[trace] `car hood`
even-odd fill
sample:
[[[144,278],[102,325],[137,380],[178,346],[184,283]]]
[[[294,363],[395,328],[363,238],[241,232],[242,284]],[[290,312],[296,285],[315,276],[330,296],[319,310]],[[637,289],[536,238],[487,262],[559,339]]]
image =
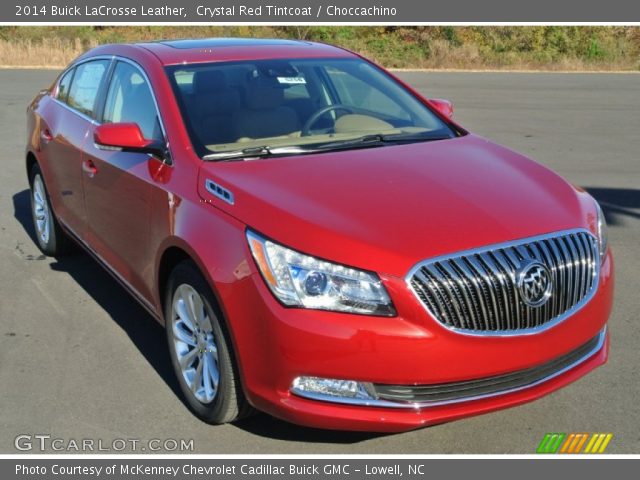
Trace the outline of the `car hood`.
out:
[[[298,156],[233,162],[204,162],[200,172],[199,191],[204,199],[243,222],[250,228],[287,246],[324,259],[393,276],[404,276],[415,263],[426,258],[511,240],[572,228],[584,227],[594,231],[594,211],[586,193],[577,190],[547,168],[514,152],[473,135],[454,139]],[[234,193],[233,205],[211,195],[204,187],[207,178]]]

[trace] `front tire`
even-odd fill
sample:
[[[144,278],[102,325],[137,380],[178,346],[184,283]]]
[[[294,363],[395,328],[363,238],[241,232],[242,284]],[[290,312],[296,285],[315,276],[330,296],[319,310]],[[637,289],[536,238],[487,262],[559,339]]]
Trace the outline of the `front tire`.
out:
[[[37,243],[41,251],[48,256],[59,256],[67,252],[68,244],[68,239],[56,219],[52,209],[48,193],[41,170],[36,163],[32,168],[30,174],[31,196],[31,210]]]
[[[165,301],[165,326],[171,359],[181,390],[188,405],[199,418],[208,423],[219,424],[231,422],[248,414],[251,410],[243,395],[228,333],[217,308],[215,299],[208,284],[194,264],[189,261],[184,261],[176,266],[169,277]]]

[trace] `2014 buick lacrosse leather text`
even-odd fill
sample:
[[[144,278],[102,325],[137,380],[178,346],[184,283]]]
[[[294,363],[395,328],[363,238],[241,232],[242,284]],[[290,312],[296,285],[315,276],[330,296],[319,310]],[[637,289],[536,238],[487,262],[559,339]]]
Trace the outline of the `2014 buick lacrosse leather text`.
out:
[[[172,7],[167,5],[155,6],[149,6],[141,5],[137,6],[117,7],[106,5],[88,6],[90,5],[78,6],[80,5],[50,4],[52,5],[32,6],[17,6],[17,16],[28,15],[34,16],[43,15],[51,15],[57,17],[78,17],[83,16],[94,17],[115,16],[119,17],[138,16],[157,16],[180,17],[186,16],[186,7]]]
[[[594,199],[540,164],[471,133],[453,121],[449,101],[425,98],[376,64],[343,49],[304,41],[240,39],[208,39],[100,46],[79,57],[29,105],[25,165],[32,192],[32,211],[38,244],[46,255],[62,255],[71,239],[85,248],[166,328],[168,352],[187,404],[201,419],[215,424],[233,421],[257,409],[289,421],[322,428],[385,431],[401,431],[512,406],[535,399],[564,386],[606,362],[608,351],[607,323],[613,299],[613,265],[603,213]]]

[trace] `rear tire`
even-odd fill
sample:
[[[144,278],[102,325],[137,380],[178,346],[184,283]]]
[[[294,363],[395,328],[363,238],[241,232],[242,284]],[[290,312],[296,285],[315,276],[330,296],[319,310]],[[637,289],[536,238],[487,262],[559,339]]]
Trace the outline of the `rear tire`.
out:
[[[169,277],[165,298],[165,319],[167,339],[171,360],[183,395],[189,407],[203,421],[213,424],[222,424],[234,421],[247,415],[252,411],[244,396],[240,383],[237,367],[228,332],[209,285],[192,261],[183,261],[175,267]]]
[[[30,173],[31,197],[31,211],[36,238],[38,246],[43,253],[48,256],[60,256],[68,252],[69,240],[55,217],[51,205],[48,193],[40,167],[34,163]]]

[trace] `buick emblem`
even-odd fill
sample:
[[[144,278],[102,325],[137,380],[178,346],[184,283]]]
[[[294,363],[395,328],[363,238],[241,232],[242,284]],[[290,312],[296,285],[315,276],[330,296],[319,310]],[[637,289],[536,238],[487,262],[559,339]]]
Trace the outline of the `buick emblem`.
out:
[[[517,285],[522,301],[527,305],[531,307],[539,307],[545,304],[551,296],[552,288],[552,282],[550,273],[546,266],[537,261],[533,261],[524,265],[520,270],[517,276]]]

